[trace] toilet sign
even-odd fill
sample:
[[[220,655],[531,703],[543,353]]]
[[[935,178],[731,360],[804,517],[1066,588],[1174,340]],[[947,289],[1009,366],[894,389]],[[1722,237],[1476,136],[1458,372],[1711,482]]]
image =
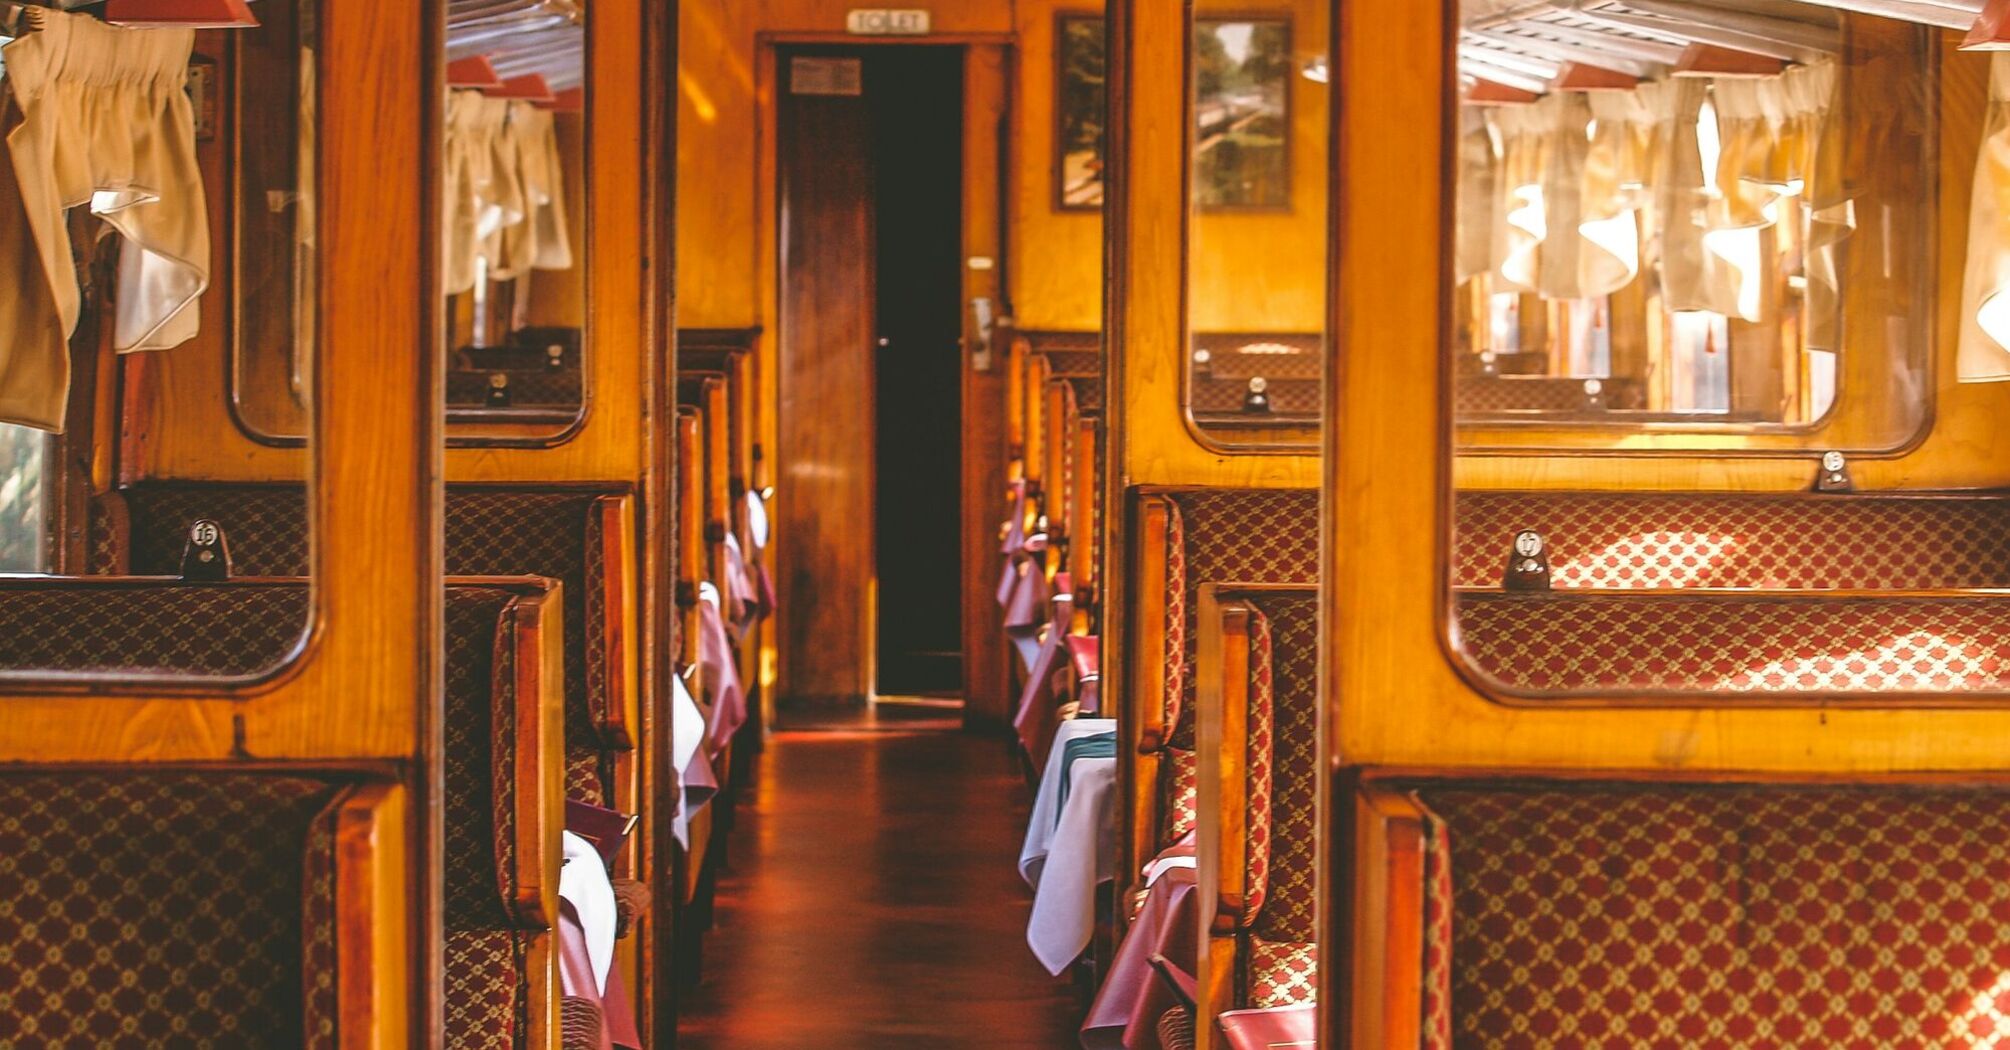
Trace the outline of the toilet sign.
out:
[[[930,12],[925,9],[853,9],[847,13],[847,32],[856,35],[924,35],[930,33]]]

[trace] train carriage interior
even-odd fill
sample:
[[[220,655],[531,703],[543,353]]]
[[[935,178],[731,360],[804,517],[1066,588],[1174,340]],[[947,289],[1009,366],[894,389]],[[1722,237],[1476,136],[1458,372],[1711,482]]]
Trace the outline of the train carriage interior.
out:
[[[816,1047],[1135,1050],[2010,1050],[2010,0],[975,0],[886,9],[803,0],[4,0],[0,8],[0,529],[0,1049],[787,1050]]]

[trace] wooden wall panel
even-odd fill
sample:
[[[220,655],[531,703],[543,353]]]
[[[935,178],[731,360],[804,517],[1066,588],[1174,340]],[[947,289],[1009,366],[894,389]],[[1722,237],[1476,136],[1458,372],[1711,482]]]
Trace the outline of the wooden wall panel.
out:
[[[977,334],[966,308],[962,383],[963,481],[961,499],[963,662],[966,723],[1004,727],[1012,711],[1008,680],[1009,650],[1004,639],[1003,614],[993,595],[999,558],[996,532],[1006,488],[1005,353],[1002,329],[993,341],[990,371],[975,371],[971,356]],[[1008,96],[1012,58],[1001,44],[971,46],[965,59],[964,186],[964,256],[1000,258],[1005,218],[999,214],[1000,134],[1012,109]],[[965,268],[964,302],[980,296],[1000,299],[999,270]]]

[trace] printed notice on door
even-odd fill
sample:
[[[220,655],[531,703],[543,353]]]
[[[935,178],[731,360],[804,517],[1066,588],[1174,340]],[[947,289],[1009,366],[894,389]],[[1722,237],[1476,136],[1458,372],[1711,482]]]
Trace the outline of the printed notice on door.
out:
[[[862,94],[862,61],[856,58],[810,57],[799,56],[791,58],[790,71],[790,92],[795,95],[830,96],[857,96]]]

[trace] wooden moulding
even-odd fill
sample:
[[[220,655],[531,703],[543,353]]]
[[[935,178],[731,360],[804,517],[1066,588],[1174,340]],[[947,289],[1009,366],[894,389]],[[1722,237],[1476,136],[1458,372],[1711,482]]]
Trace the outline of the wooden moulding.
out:
[[[1404,793],[1343,783],[1334,787],[1332,796],[1348,816],[1346,849],[1331,885],[1346,917],[1346,949],[1322,952],[1322,962],[1340,972],[1324,986],[1345,990],[1349,1009],[1345,1018],[1329,1017],[1329,1024],[1346,1034],[1345,1045],[1364,1050],[1414,1050],[1421,1045],[1423,949],[1424,814],[1416,802]]]
[[[640,731],[638,675],[631,639],[640,638],[635,587],[637,559],[635,549],[635,498],[630,494],[600,496],[591,512],[598,516],[605,571],[601,580],[607,623],[603,631],[603,651],[600,656],[608,670],[608,706],[601,729],[606,743],[611,747],[632,749],[638,745]]]
[[[564,825],[564,647],[562,583],[551,581],[543,594],[521,596],[512,603],[507,626],[518,652],[515,667],[518,896],[515,902],[518,921],[529,933],[525,961],[531,1046],[556,1045],[560,1026],[560,990],[553,928],[558,920],[558,885],[562,856],[560,834]]]
[[[412,854],[408,833],[409,794],[401,784],[378,781],[359,786],[340,802],[335,816],[336,972],[339,1030],[350,1046],[389,1047],[403,1044],[415,1005],[408,975],[411,906],[405,891]]]
[[[1197,598],[1198,626],[1196,677],[1197,840],[1200,950],[1197,972],[1199,1016],[1196,1020],[1197,1050],[1216,1050],[1221,1043],[1213,1019],[1240,1005],[1237,958],[1243,929],[1251,918],[1247,913],[1248,777],[1249,644],[1253,607],[1228,593],[1234,585],[1204,584]]]
[[[1137,525],[1131,574],[1134,617],[1130,643],[1129,676],[1119,704],[1120,755],[1128,759],[1125,851],[1120,868],[1127,876],[1126,884],[1133,890],[1142,865],[1156,855],[1161,824],[1160,787],[1162,756],[1168,731],[1164,701],[1169,631],[1168,613],[1164,595],[1168,585],[1168,573],[1164,558],[1173,503],[1162,494],[1139,495],[1134,507]]]
[[[676,568],[680,627],[677,666],[679,671],[698,664],[697,586],[704,561],[702,455],[699,413],[686,407],[677,411],[678,553]],[[686,685],[696,695],[703,686],[695,672]]]

